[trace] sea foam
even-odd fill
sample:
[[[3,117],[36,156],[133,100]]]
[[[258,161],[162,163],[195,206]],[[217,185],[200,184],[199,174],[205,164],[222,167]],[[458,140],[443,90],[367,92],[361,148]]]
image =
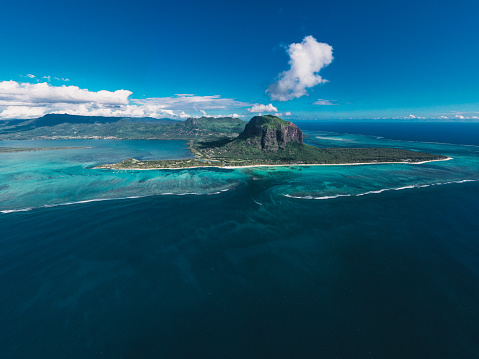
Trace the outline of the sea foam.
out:
[[[340,194],[324,196],[313,196],[309,195],[305,196],[296,196],[288,194],[282,195],[289,198],[299,199],[314,200],[323,200],[334,199],[342,197],[358,197],[368,195],[378,194],[389,191],[396,191],[410,189],[420,188],[424,188],[434,186],[454,184],[460,184],[470,182],[475,182],[479,181],[479,179],[467,179],[463,180],[442,182],[428,184],[418,185],[411,185],[400,187],[379,189],[356,194]]]

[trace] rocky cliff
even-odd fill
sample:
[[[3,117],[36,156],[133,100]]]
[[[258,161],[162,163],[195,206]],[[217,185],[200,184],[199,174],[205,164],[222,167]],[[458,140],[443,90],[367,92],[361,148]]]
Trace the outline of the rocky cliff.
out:
[[[246,140],[248,144],[257,148],[259,147],[264,151],[271,151],[275,152],[279,149],[285,149],[287,143],[292,142],[302,144],[303,142],[303,135],[301,130],[291,122],[272,115],[268,115],[264,116],[254,116],[245,127],[244,131],[240,134],[239,138]]]

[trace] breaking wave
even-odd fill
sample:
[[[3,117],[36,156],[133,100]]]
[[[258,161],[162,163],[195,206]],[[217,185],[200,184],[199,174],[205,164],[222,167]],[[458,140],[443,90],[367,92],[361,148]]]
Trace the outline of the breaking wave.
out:
[[[325,200],[338,198],[343,197],[358,197],[368,195],[378,194],[389,191],[397,191],[401,190],[419,188],[423,188],[433,186],[453,184],[457,184],[469,182],[474,182],[479,181],[479,179],[472,180],[466,180],[452,181],[436,183],[420,185],[410,185],[402,187],[390,188],[369,191],[357,194],[342,194],[323,196],[316,196],[318,197],[307,195],[309,196],[297,196],[286,194],[284,194],[285,197],[298,199],[317,200]]]
[[[141,198],[152,197],[151,195],[149,196],[130,196],[126,197],[106,198],[102,198],[86,200],[70,202],[61,203],[57,204],[48,204],[35,207],[30,207],[26,208],[16,209],[0,210],[0,213],[6,214],[10,213],[23,212],[27,212],[36,209],[45,208],[49,208],[61,206],[65,206],[83,204],[92,202],[96,202],[117,200],[136,199]],[[217,195],[225,192],[230,189],[223,189],[215,192],[203,193],[190,192],[184,193],[160,193],[152,196],[165,196],[169,195],[174,196],[197,195]]]

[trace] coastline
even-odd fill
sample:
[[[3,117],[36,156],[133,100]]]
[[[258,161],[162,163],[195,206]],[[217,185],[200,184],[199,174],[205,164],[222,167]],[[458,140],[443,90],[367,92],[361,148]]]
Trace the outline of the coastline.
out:
[[[174,170],[193,169],[210,168],[233,169],[245,168],[268,167],[289,167],[312,166],[344,166],[367,165],[396,164],[423,164],[431,162],[435,162],[452,160],[453,158],[448,156],[447,158],[443,159],[439,159],[417,162],[374,162],[352,163],[325,164],[290,164],[268,165],[256,165],[234,166],[195,166],[189,167],[167,168],[117,168],[105,167],[109,165],[107,165],[94,167],[94,169],[121,170],[132,170],[136,171],[151,170]]]

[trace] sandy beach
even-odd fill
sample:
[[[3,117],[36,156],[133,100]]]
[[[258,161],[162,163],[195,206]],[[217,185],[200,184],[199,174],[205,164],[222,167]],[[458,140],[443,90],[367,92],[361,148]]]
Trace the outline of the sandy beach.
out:
[[[395,164],[411,164],[415,165],[428,163],[431,162],[435,162],[452,160],[452,157],[448,157],[444,159],[431,160],[427,161],[415,162],[374,162],[352,163],[330,164],[290,164],[268,165],[256,165],[234,166],[198,166],[175,168],[112,168],[107,165],[100,167],[95,168],[97,169],[124,170],[170,170],[189,169],[212,168],[235,169],[245,168],[268,167],[289,167],[312,166],[347,166],[370,165]]]

